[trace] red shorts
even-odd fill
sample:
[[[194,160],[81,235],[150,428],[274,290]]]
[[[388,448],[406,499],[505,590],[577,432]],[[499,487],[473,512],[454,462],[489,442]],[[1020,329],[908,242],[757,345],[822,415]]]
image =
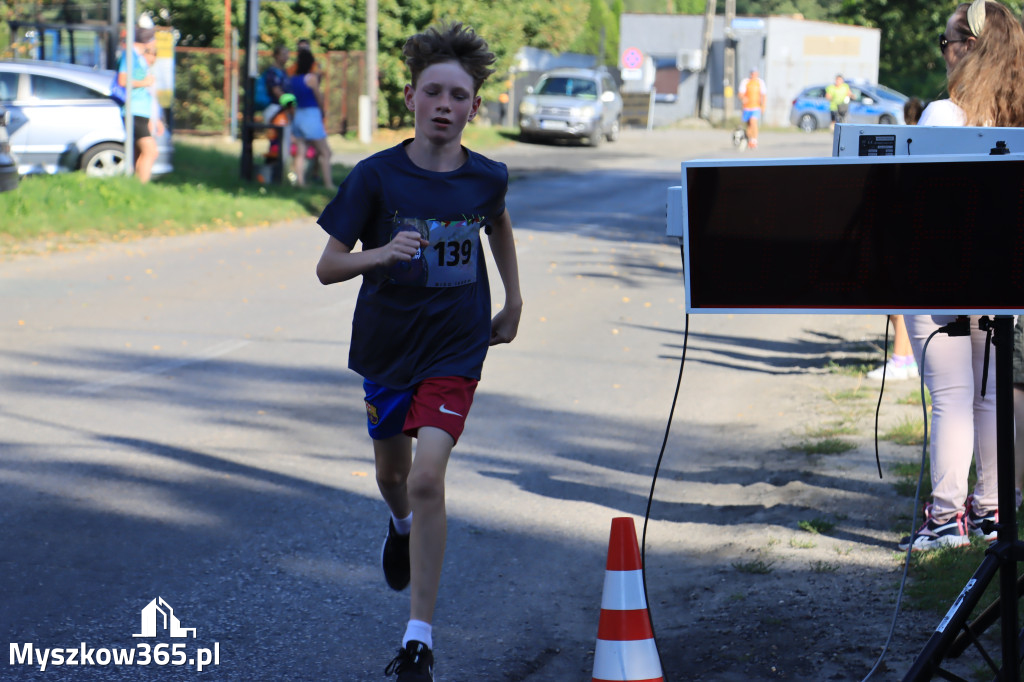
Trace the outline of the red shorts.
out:
[[[457,442],[463,431],[478,381],[474,379],[448,376],[427,379],[409,389],[403,390],[390,389],[365,379],[364,385],[368,432],[376,440],[386,439],[402,433],[415,437],[419,428],[425,426],[439,428],[446,432]]]
[[[410,436],[417,436],[419,427],[435,427],[447,432],[457,443],[463,431],[478,383],[475,379],[448,376],[426,379],[417,385],[403,427],[403,432]]]

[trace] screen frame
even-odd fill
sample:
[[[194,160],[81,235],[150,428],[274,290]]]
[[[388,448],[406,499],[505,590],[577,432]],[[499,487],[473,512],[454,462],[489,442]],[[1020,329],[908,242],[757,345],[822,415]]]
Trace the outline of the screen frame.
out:
[[[923,156],[986,155],[1002,141],[1009,153],[1024,153],[1024,128],[990,127],[919,126],[874,124],[846,124],[836,124],[833,136],[832,157],[856,157],[883,158],[887,155],[919,158]],[[875,142],[883,139],[889,140],[890,144]]]
[[[819,167],[853,166],[891,164],[944,164],[1024,162],[1024,154],[1013,153],[1002,155],[955,154],[949,155],[858,157],[783,158],[759,159],[699,159],[681,163],[682,239],[685,297],[685,308],[688,313],[739,314],[934,314],[942,315],[959,314],[1024,314],[1024,291],[1021,291],[1021,304],[1012,307],[982,308],[968,306],[950,307],[939,306],[909,307],[899,305],[883,306],[868,305],[858,306],[817,306],[775,305],[764,307],[756,305],[707,306],[693,304],[692,257],[693,257],[689,199],[688,169],[725,168],[764,169],[766,183],[771,183],[771,169],[783,166]],[[953,174],[957,169],[951,168]]]

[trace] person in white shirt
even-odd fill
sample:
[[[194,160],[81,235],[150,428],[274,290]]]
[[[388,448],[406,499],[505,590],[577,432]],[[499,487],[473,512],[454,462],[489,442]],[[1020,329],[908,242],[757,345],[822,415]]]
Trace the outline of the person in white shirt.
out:
[[[922,363],[923,346],[932,333],[955,318],[951,315],[905,315],[905,320],[914,354],[932,398],[932,424],[930,438],[932,501],[926,508],[925,524],[913,535],[902,540],[900,549],[926,550],[946,546],[967,546],[970,535],[982,536],[989,541],[997,539],[995,530],[983,531],[982,521],[998,521],[995,373],[995,362],[987,364],[988,394],[981,396],[987,344],[992,343],[978,325],[979,316],[970,316],[970,335],[954,337],[941,333],[934,336]],[[944,33],[939,38],[939,46],[946,63],[949,98],[930,103],[923,112],[918,126],[1024,126],[1024,88],[1010,76],[1024,74],[1024,29],[1006,6],[992,0],[977,0],[957,6],[949,19]],[[968,476],[973,456],[976,465],[977,479],[972,495],[968,495]]]

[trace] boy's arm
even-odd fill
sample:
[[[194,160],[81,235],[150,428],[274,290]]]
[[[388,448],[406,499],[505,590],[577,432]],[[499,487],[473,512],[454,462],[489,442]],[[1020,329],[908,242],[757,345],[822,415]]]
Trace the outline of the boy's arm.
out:
[[[316,268],[317,276],[323,285],[346,281],[379,267],[386,267],[401,261],[410,262],[418,249],[430,244],[414,231],[402,231],[397,234],[393,240],[383,247],[352,253],[350,247],[334,237],[330,237]]]
[[[511,219],[507,209],[491,227],[491,231],[488,238],[493,257],[505,290],[505,305],[492,319],[490,345],[511,342],[516,336],[521,316],[523,304],[520,286],[516,253]]]

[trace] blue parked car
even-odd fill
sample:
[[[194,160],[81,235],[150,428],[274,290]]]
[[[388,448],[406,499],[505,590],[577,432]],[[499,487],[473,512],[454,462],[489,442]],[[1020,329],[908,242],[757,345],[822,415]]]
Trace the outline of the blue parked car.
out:
[[[887,87],[854,81],[848,81],[851,91],[851,99],[846,122],[872,124],[904,124],[904,105],[909,97]],[[831,121],[829,101],[825,96],[827,84],[805,88],[793,101],[790,117],[791,123],[808,133],[820,128],[827,128]]]

